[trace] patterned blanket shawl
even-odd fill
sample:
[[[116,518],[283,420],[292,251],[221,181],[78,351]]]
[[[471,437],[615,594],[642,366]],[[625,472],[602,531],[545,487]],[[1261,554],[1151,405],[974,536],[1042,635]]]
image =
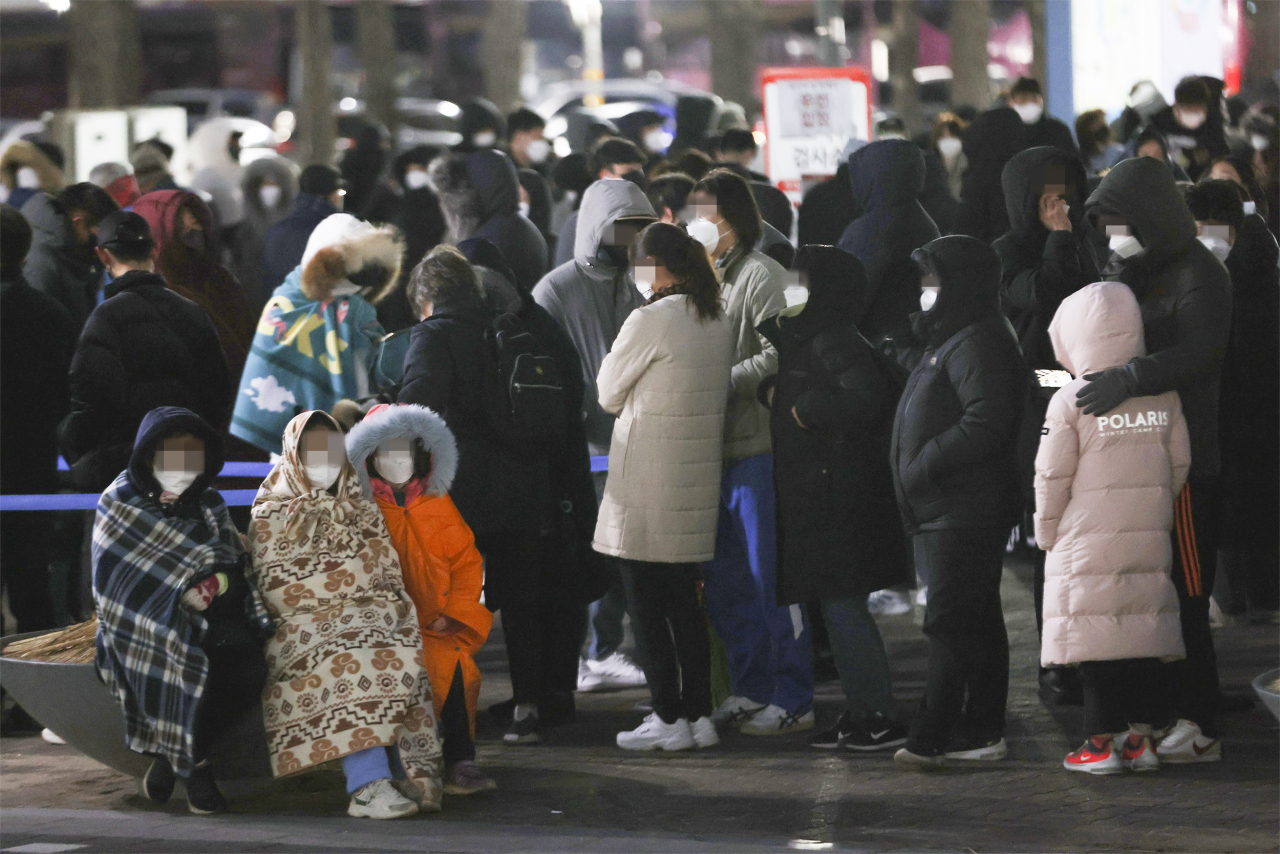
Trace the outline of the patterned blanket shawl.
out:
[[[208,626],[204,616],[180,603],[182,594],[215,571],[215,566],[240,563],[246,552],[219,493],[209,488],[199,498],[200,519],[165,514],[156,502],[140,494],[124,473],[100,497],[92,539],[93,589],[99,622],[96,640],[96,669],[124,709],[128,748],[138,752],[165,756],[180,775],[187,776],[194,766],[194,728],[196,712],[208,675],[207,657],[199,645]],[[272,627],[257,590],[250,591],[248,611],[266,635]]]
[[[422,780],[438,775],[441,755],[430,685],[422,658],[422,643],[415,608],[404,590],[398,560],[377,505],[363,498],[354,468],[346,464],[337,480],[335,493],[310,489],[300,456],[300,437],[309,418],[329,416],[310,412],[297,415],[284,430],[282,458],[261,486],[252,509],[253,574],[278,629],[265,650],[269,673],[262,703],[274,775],[282,777],[369,747],[396,745],[409,779]]]

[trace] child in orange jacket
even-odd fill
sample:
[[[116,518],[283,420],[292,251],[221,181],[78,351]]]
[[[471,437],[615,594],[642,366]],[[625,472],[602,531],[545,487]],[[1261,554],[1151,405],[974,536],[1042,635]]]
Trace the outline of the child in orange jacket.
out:
[[[492,625],[492,613],[479,601],[483,582],[483,565],[472,534],[447,493],[459,462],[455,439],[441,417],[425,407],[414,405],[377,405],[347,434],[347,454],[358,472],[366,495],[378,503],[401,562],[405,588],[416,606],[424,643],[424,661],[432,685],[446,768],[445,794],[473,794],[497,787],[475,764],[475,713],[482,678],[472,656],[485,643]]]

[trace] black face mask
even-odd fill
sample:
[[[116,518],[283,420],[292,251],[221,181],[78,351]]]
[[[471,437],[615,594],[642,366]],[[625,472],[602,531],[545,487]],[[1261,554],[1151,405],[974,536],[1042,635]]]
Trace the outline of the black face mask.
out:
[[[620,270],[624,270],[628,268],[629,264],[629,257],[628,248],[624,246],[610,245],[606,245],[602,247],[605,254],[614,268]]]
[[[184,233],[181,238],[181,242],[194,253],[201,254],[205,251],[205,236],[202,230],[193,229]]]
[[[647,192],[649,187],[649,181],[643,169],[635,169],[623,175],[623,179],[629,181],[637,186],[643,191]]]

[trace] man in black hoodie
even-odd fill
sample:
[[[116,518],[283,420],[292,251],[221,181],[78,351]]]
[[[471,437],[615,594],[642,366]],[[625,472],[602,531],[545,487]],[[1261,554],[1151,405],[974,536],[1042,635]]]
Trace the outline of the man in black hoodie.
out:
[[[1040,146],[1017,153],[1005,167],[1001,177],[1011,229],[992,245],[1001,259],[1001,306],[1017,332],[1024,357],[1033,370],[1059,370],[1047,329],[1062,299],[1100,278],[1083,223],[1083,202],[1087,179],[1080,157],[1049,146]],[[1029,402],[1036,417],[1023,425],[1035,428],[1035,435],[1019,445],[1023,454],[1019,462],[1023,489],[1031,504],[1034,457],[1046,408],[1055,388],[1043,388]],[[1080,691],[1074,668],[1040,669],[1042,696],[1054,702],[1074,702]],[[1045,553],[1036,551],[1034,581],[1037,627],[1041,626]]]
[[[1030,379],[1014,333],[999,309],[1000,260],[990,247],[966,235],[937,238],[913,254],[922,271],[921,313],[912,316],[916,334],[927,346],[898,403],[890,454],[899,506],[913,545],[916,567],[929,589],[924,630],[930,642],[926,691],[906,745],[894,758],[906,767],[936,767],[948,759],[1002,759],[1008,752],[1003,738],[1008,684],[1008,641],[999,598],[1005,542],[1022,509],[1014,446]]]
[[[836,245],[847,226],[854,220],[858,212],[849,177],[849,166],[846,160],[839,165],[834,176],[809,188],[805,193],[798,212],[798,245]]]
[[[1169,693],[1177,723],[1157,745],[1162,762],[1218,762],[1221,751],[1214,719],[1219,691],[1215,654],[1208,620],[1209,596],[1213,588],[1217,546],[1216,504],[1221,468],[1218,420],[1220,377],[1231,328],[1232,294],[1228,270],[1197,238],[1197,224],[1179,192],[1169,166],[1151,158],[1136,158],[1116,164],[1085,204],[1087,221],[1107,236],[1112,252],[1103,276],[1126,283],[1136,294],[1142,309],[1147,354],[1126,364],[1085,378],[1093,380],[1079,392],[1078,403],[1086,414],[1102,416],[1129,398],[1178,391],[1191,437],[1192,463],[1187,485],[1175,504],[1174,581],[1179,594],[1186,660],[1168,665]]]

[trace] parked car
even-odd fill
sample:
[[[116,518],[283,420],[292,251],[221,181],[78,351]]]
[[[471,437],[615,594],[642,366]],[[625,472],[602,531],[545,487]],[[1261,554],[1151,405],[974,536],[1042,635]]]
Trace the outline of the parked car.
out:
[[[245,89],[181,88],[155,91],[146,96],[145,103],[152,105],[171,105],[184,107],[187,111],[188,134],[193,133],[198,125],[208,119],[223,117],[249,118],[270,125],[279,108],[272,97],[266,93]]]

